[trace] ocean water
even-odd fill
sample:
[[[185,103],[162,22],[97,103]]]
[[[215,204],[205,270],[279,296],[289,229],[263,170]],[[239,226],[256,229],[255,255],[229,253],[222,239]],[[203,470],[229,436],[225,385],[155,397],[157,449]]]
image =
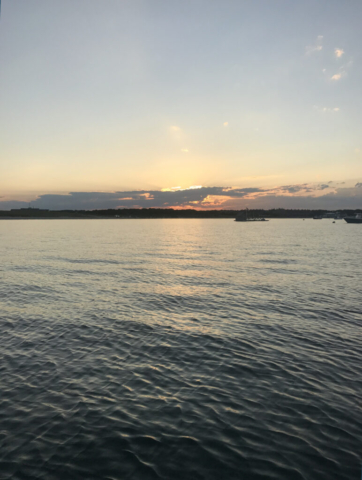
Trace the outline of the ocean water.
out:
[[[361,261],[362,225],[347,225],[344,221],[282,220],[246,224],[225,220],[48,220],[0,221],[0,479],[90,480],[207,479],[349,480],[361,478],[362,434],[362,266]]]

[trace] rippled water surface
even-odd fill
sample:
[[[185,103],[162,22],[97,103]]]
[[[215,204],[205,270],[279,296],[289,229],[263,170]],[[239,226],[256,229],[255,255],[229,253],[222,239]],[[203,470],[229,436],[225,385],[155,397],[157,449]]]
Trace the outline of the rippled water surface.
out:
[[[360,479],[362,443],[362,328],[361,265],[362,225],[349,225],[342,221],[274,220],[267,223],[244,224],[226,220],[12,220],[0,222],[0,479],[91,479],[189,479],[288,479]]]

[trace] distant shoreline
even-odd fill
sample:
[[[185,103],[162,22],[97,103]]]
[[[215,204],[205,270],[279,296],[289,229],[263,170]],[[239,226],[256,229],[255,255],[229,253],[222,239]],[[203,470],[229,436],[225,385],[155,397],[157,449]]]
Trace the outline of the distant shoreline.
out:
[[[314,217],[325,217],[332,218],[336,217],[353,216],[358,213],[362,213],[362,209],[354,210],[344,210],[330,211],[326,210],[282,209],[275,209],[265,210],[261,209],[237,210],[207,210],[185,209],[164,209],[160,208],[126,209],[88,210],[51,210],[31,208],[24,208],[5,211],[0,211],[0,220],[30,220],[34,219],[39,220],[90,220],[101,219],[108,220],[161,219],[233,219],[241,212],[246,212],[249,219],[311,219]]]

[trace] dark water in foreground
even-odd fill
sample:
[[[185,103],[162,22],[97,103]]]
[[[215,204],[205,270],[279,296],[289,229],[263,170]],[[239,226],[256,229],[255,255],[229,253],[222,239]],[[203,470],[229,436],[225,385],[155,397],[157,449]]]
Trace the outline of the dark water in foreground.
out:
[[[303,220],[277,220],[262,224],[239,224],[229,220],[78,220],[38,221],[0,221],[0,479],[123,479],[289,479],[360,479],[362,444],[362,341],[361,262],[362,226],[339,222]]]

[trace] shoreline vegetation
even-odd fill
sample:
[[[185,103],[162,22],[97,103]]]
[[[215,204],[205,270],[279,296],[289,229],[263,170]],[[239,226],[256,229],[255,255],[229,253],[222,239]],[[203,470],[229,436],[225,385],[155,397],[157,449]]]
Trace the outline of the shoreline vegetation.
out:
[[[235,219],[238,214],[245,210],[207,210],[160,208],[110,209],[88,210],[50,210],[31,208],[24,208],[7,211],[0,211],[0,220],[3,219],[175,219],[179,218],[184,219],[218,219],[226,218]],[[280,208],[267,210],[263,209],[248,209],[248,216],[254,218],[277,219],[305,219],[323,215],[333,212],[328,210],[284,209]],[[358,213],[362,213],[362,209],[337,210],[341,216],[352,216]]]

